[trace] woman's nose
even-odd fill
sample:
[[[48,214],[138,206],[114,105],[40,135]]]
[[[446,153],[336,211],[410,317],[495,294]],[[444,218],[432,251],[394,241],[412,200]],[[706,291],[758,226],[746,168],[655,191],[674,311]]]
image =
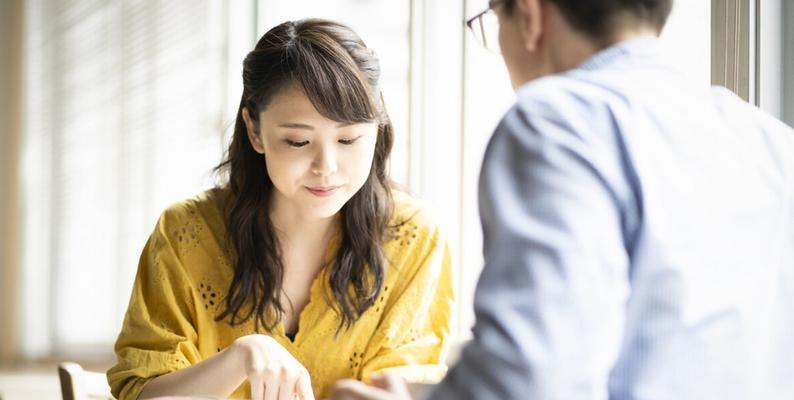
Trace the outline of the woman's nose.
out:
[[[312,166],[312,171],[315,175],[324,176],[332,175],[337,169],[337,163],[335,151],[330,145],[319,150],[314,159]]]

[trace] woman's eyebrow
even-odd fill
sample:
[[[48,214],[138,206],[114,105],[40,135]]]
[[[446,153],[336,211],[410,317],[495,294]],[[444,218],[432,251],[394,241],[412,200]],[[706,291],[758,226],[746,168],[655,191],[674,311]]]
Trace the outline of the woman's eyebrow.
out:
[[[287,128],[301,129],[314,130],[314,127],[310,125],[301,123],[284,123],[277,126]]]
[[[283,123],[278,125],[278,127],[298,129],[314,130],[314,126],[308,124],[300,123]],[[341,122],[336,125],[340,128],[349,126],[357,124],[354,122]]]

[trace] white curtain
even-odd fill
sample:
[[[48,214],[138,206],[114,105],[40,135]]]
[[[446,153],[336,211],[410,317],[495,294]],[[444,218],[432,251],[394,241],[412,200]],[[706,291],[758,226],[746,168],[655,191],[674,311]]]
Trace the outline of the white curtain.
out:
[[[23,139],[23,224],[21,353],[29,358],[61,354],[108,354],[119,330],[141,249],[160,212],[171,203],[190,196],[212,185],[211,168],[221,160],[224,132],[231,124],[240,91],[229,83],[239,81],[242,56],[234,53],[252,46],[253,32],[229,27],[230,14],[241,6],[213,0],[147,1],[123,0],[31,0],[26,3],[25,82],[25,123]],[[253,26],[253,17],[237,23],[243,26]]]

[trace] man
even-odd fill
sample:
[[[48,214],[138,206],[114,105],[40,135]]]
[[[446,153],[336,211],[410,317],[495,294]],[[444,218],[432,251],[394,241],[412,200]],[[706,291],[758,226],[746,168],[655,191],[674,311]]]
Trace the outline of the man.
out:
[[[429,396],[436,399],[794,399],[794,131],[722,89],[692,83],[671,65],[656,38],[671,9],[671,0],[493,0],[489,8],[498,15],[501,51],[519,97],[492,136],[481,171],[480,196],[486,265],[476,291],[474,339],[463,351],[459,362]],[[408,399],[403,382],[387,375],[370,386],[347,380],[337,384],[335,399]]]

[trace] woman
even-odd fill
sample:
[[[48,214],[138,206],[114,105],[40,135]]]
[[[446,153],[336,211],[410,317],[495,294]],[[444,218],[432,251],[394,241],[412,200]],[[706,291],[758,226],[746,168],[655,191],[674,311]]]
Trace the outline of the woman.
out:
[[[165,210],[143,252],[126,317],[115,347],[119,363],[107,373],[114,395],[120,399],[186,395],[278,399],[325,397],[334,381],[343,378],[368,380],[374,372],[392,371],[413,382],[438,381],[447,370],[442,362],[448,343],[453,299],[449,252],[443,236],[414,199],[391,189],[386,170],[394,133],[383,104],[378,82],[380,71],[377,58],[351,29],[333,22],[317,19],[283,23],[266,33],[244,60],[242,99],[228,156],[218,169],[229,176],[226,184]]]

